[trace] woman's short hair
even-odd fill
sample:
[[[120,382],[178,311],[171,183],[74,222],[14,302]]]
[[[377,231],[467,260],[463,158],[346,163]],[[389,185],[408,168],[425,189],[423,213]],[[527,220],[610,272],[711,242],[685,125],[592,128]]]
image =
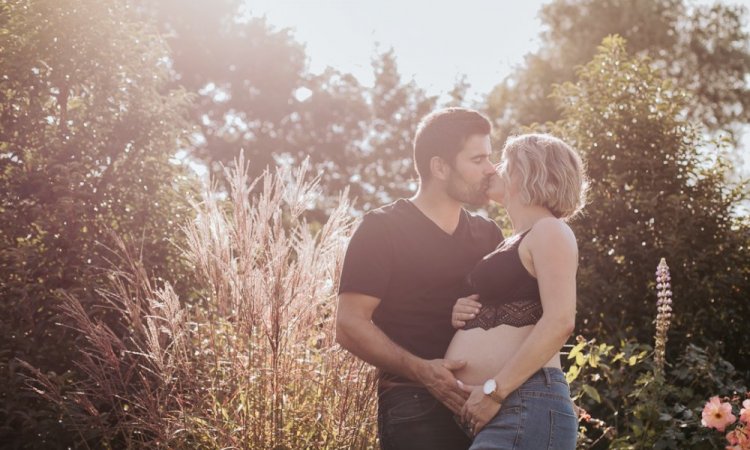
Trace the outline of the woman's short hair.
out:
[[[423,118],[419,123],[413,143],[413,156],[416,171],[422,181],[427,181],[431,178],[430,161],[435,156],[441,157],[453,166],[456,156],[462,149],[468,138],[473,135],[490,135],[492,126],[488,119],[476,110],[456,107],[451,107],[432,112]]]
[[[560,139],[548,134],[526,134],[510,137],[507,141],[503,150],[503,164],[507,165],[503,173],[506,181],[510,181],[510,177],[517,172],[519,183],[519,194],[523,203],[529,205],[537,205],[547,207],[556,217],[566,220],[578,214],[586,203],[586,196],[589,186],[582,159],[576,151]]]

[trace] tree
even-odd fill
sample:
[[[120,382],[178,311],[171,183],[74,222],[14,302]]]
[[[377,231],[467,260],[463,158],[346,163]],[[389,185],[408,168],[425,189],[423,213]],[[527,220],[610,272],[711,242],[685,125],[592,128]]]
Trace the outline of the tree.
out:
[[[274,162],[272,154],[285,140],[279,125],[295,110],[294,93],[303,81],[306,56],[302,45],[294,40],[289,29],[276,30],[262,18],[254,18],[245,14],[240,0],[192,1],[167,0],[155,2],[139,0],[126,0],[142,19],[157,27],[169,48],[164,60],[169,68],[169,78],[163,89],[185,89],[193,98],[188,110],[189,122],[193,129],[184,148],[193,161],[203,164],[215,175],[221,174],[222,164],[229,165],[243,149],[253,162],[254,173],[259,173]]]
[[[628,41],[631,53],[649,56],[651,63],[668,77],[674,78],[680,87],[690,93],[688,111],[692,119],[704,124],[709,131],[725,130],[734,131],[750,120],[750,91],[744,78],[750,70],[750,36],[743,24],[747,19],[747,10],[741,6],[717,3],[711,6],[688,6],[684,0],[556,0],[542,7],[540,17],[547,30],[541,34],[542,46],[538,52],[528,55],[524,65],[492,90],[488,97],[487,112],[497,123],[501,140],[521,126],[557,120],[560,116],[551,95],[554,85],[574,80],[577,67],[590,61],[602,39],[609,34],[619,34]]]
[[[579,149],[585,157],[592,187],[586,212],[574,225],[580,248],[579,305],[579,324],[585,334],[616,338],[634,336],[643,343],[651,340],[655,307],[652,285],[653,272],[661,257],[665,257],[671,268],[674,299],[670,347],[682,349],[688,342],[722,348],[723,356],[744,371],[750,369],[746,340],[745,317],[750,316],[746,293],[750,291],[750,263],[746,256],[750,238],[750,223],[747,218],[735,216],[733,209],[747,196],[746,186],[730,186],[726,179],[728,167],[721,157],[711,160],[698,151],[699,146],[712,144],[703,142],[698,129],[692,127],[682,114],[692,100],[672,80],[663,78],[647,59],[628,56],[623,38],[607,37],[592,61],[579,70],[577,83],[566,83],[554,90],[554,97],[562,112],[562,119],[550,128]],[[721,147],[715,143],[717,154],[721,155]]]
[[[436,97],[427,96],[413,81],[403,82],[397,66],[395,54],[392,49],[373,57],[374,83],[372,87],[362,86],[351,74],[344,74],[330,68],[319,75],[308,75],[301,88],[307,95],[297,103],[295,112],[284,124],[286,142],[273,155],[283,163],[298,163],[309,157],[320,173],[322,190],[331,201],[336,202],[336,194],[347,188],[351,196],[357,199],[356,209],[368,210],[413,193],[416,187],[416,175],[412,161],[412,140],[420,119],[435,107]],[[324,199],[321,212],[331,209]]]
[[[435,108],[437,97],[427,95],[413,80],[404,83],[398,70],[395,52],[391,49],[373,59],[375,82],[369,94],[371,109],[370,128],[362,149],[363,157],[362,168],[358,170],[361,179],[366,183],[372,195],[364,200],[363,209],[369,209],[394,200],[399,197],[412,195],[416,188],[416,173],[412,160],[413,153],[412,144],[418,123],[421,119]]]
[[[370,107],[365,96],[367,90],[352,75],[343,73],[328,67],[324,72],[318,75],[307,75],[300,89],[305,95],[295,102],[295,112],[283,124],[285,142],[275,150],[273,154],[280,164],[298,165],[307,158],[312,163],[320,177],[320,187],[323,194],[315,211],[315,219],[323,223],[327,212],[335,208],[337,201],[336,194],[348,188],[355,195],[360,196],[367,195],[357,175],[362,157],[360,147],[367,133],[370,117]]]
[[[283,153],[287,140],[285,124],[295,119],[299,103],[295,95],[306,82],[306,57],[303,45],[293,39],[290,29],[274,29],[264,18],[250,17],[243,11],[243,2],[238,0],[198,1],[165,0],[157,2],[140,2],[140,13],[159,27],[170,49],[169,58],[171,73],[169,88],[182,88],[193,94],[195,99],[189,109],[190,123],[195,127],[188,148],[190,156],[206,165],[215,175],[220,174],[222,165],[230,165],[243,149],[251,164],[252,175],[256,175],[275,163],[274,155]]]
[[[322,177],[321,186],[331,200],[346,186],[358,200],[358,207],[368,209],[413,192],[415,175],[411,162],[411,141],[419,119],[435,106],[436,99],[428,96],[412,82],[402,83],[393,50],[378,54],[373,60],[375,83],[372,88],[363,86],[351,75],[329,68],[319,75],[306,72],[304,47],[294,40],[290,29],[276,30],[262,18],[253,18],[244,13],[241,2],[236,0],[183,2],[175,0],[161,2],[142,2],[141,12],[156,22],[165,34],[171,49],[172,86],[185,88],[197,97],[189,113],[196,130],[188,148],[191,156],[205,164],[217,175],[223,165],[230,165],[242,148],[251,163],[251,175],[257,176],[271,164],[299,164],[308,157]],[[329,208],[324,200],[316,217],[321,220]]]
[[[297,101],[295,112],[283,124],[285,142],[272,154],[280,164],[299,164],[307,157],[320,174],[323,194],[316,216],[319,221],[323,219],[326,212],[334,206],[339,192],[347,188],[351,196],[357,199],[356,209],[368,210],[414,192],[416,175],[412,162],[412,139],[420,119],[435,107],[436,97],[429,97],[412,81],[405,83],[401,80],[393,49],[373,57],[374,83],[372,87],[362,86],[355,77],[329,68],[319,75],[308,75],[300,90],[306,95]]]
[[[101,268],[109,266],[113,244],[112,231],[140,246],[143,262],[153,276],[186,281],[186,275],[171,238],[188,210],[184,188],[186,181],[182,168],[171,160],[187,125],[184,120],[187,98],[183,91],[165,91],[167,48],[154,32],[122,1],[102,3],[94,0],[15,0],[2,3],[0,11],[0,105],[0,304],[5,312],[0,319],[0,359],[2,407],[0,413],[2,441],[10,445],[65,445],[65,434],[53,436],[60,428],[56,414],[37,405],[23,389],[12,359],[18,357],[62,376],[72,368],[70,355],[76,344],[65,329],[55,324],[59,319],[55,307],[63,291],[88,301],[101,280]]]

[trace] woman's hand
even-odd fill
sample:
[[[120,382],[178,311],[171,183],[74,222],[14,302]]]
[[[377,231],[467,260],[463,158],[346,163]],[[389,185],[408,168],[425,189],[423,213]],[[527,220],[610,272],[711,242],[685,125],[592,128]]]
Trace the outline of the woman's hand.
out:
[[[463,422],[469,426],[474,436],[500,411],[501,405],[488,396],[483,393],[482,386],[465,385],[459,383],[460,387],[471,394],[465,402],[460,414]]]
[[[458,299],[452,310],[451,323],[455,329],[461,328],[467,323],[465,322],[476,317],[482,305],[478,302],[479,296],[475,294],[470,296]]]

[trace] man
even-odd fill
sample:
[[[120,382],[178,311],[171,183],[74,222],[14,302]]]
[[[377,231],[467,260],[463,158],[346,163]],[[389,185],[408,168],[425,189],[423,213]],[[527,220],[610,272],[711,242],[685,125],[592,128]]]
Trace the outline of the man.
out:
[[[413,198],[400,200],[366,214],[349,243],[341,277],[337,318],[337,340],[345,349],[379,368],[378,401],[378,433],[382,449],[467,449],[471,442],[453,418],[465,401],[466,395],[458,386],[452,371],[459,369],[466,363],[442,359],[454,332],[450,322],[452,306],[457,299],[469,295],[465,277],[478,261],[502,242],[502,234],[494,222],[469,213],[462,208],[463,203],[478,206],[486,204],[490,176],[496,173],[490,159],[490,122],[476,111],[460,108],[450,108],[430,113],[419,125],[414,142],[414,163],[419,176],[419,190]]]

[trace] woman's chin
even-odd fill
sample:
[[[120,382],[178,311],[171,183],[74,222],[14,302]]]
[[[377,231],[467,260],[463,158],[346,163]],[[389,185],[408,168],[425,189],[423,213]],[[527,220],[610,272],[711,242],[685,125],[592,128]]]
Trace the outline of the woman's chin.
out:
[[[491,190],[487,192],[487,196],[492,202],[497,203],[502,205],[502,203],[503,197],[502,192],[494,192]]]

